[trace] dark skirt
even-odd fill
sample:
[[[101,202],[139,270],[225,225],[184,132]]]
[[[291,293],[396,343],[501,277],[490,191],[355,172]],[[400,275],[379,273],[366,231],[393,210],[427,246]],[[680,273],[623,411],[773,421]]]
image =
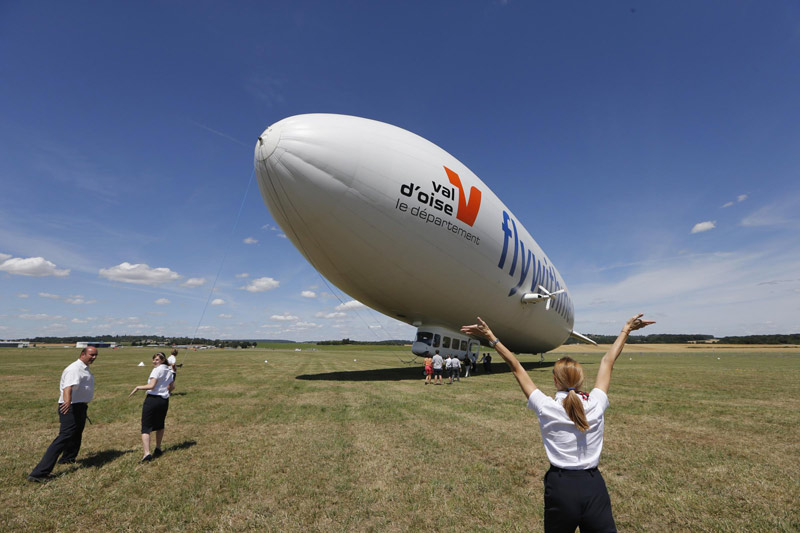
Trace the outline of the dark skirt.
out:
[[[141,434],[148,434],[154,431],[163,430],[165,426],[165,420],[169,406],[169,400],[156,395],[147,394],[142,408],[141,429]]]

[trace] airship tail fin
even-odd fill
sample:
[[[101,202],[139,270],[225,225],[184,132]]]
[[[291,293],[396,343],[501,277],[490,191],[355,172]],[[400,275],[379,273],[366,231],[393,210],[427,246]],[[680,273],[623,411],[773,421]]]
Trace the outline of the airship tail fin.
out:
[[[570,336],[585,343],[590,344],[597,346],[597,343],[588,337],[576,331],[571,331]]]

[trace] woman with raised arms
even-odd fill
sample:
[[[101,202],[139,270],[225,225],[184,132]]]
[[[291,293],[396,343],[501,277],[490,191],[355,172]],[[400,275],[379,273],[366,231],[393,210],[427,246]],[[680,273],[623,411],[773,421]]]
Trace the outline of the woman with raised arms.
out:
[[[551,465],[544,478],[544,519],[546,532],[574,532],[577,526],[583,532],[617,532],[612,513],[609,494],[598,466],[603,444],[604,412],[609,405],[608,394],[613,366],[620,354],[630,332],[647,326],[656,322],[641,320],[642,313],[628,319],[614,343],[601,360],[594,386],[590,393],[581,392],[584,376],[582,365],[568,356],[555,362],[553,377],[556,393],[555,398],[548,397],[538,389],[517,359],[492,332],[488,325],[478,316],[478,324],[464,326],[460,329],[465,334],[484,337],[510,367],[528,402],[528,407],[537,414],[546,453]]]

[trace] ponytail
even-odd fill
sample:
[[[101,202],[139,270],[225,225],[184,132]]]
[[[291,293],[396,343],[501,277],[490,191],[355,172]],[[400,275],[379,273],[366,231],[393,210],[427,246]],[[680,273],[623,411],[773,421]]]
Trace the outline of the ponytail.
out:
[[[580,396],[576,391],[582,386],[584,379],[583,370],[581,364],[569,357],[564,357],[556,362],[553,372],[556,383],[559,390],[568,390],[567,396],[562,404],[569,418],[582,433],[588,430],[589,426]]]
[[[569,390],[566,398],[564,399],[563,406],[567,414],[576,426],[582,433],[589,429],[589,425],[587,421],[581,399],[575,390]]]

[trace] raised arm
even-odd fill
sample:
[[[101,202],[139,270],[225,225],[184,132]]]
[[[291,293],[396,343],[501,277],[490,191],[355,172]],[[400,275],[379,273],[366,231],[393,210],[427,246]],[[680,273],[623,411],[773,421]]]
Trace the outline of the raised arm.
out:
[[[486,323],[478,316],[478,323],[471,325],[461,327],[461,332],[469,335],[485,337],[493,345],[495,350],[505,361],[511,369],[521,388],[527,399],[533,391],[537,388],[521,364],[516,358],[494,335]]]
[[[629,319],[623,327],[619,335],[610,349],[603,357],[601,361],[594,387],[600,389],[607,394],[609,389],[612,371],[615,362],[621,353],[630,332],[634,330],[640,329],[655,323],[655,321],[647,321],[641,320],[642,315],[641,313]]]

